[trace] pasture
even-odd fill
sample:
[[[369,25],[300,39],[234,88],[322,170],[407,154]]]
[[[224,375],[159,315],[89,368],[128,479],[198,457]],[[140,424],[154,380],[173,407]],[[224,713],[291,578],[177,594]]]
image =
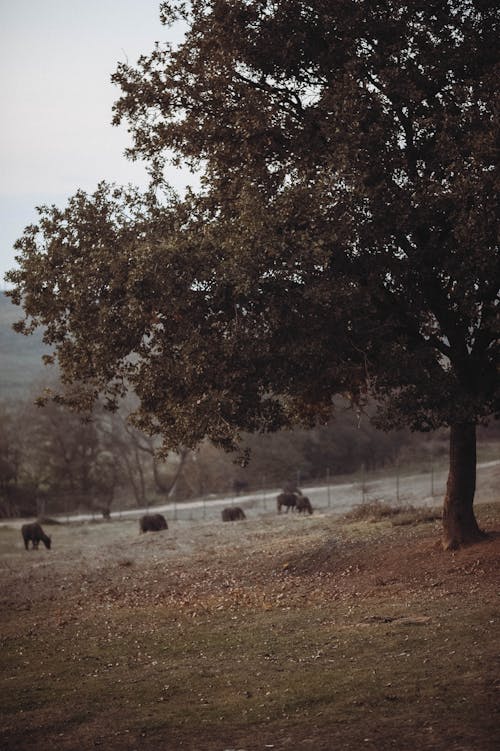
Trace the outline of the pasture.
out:
[[[500,547],[500,503],[492,479],[477,506],[478,519],[492,535],[484,544],[445,554],[439,547],[439,521],[418,522],[418,515],[346,520],[324,512],[312,516],[261,514],[228,524],[219,520],[168,521],[169,530],[139,535],[137,519],[44,526],[52,538],[52,550],[25,551],[18,524],[0,526],[1,626],[1,712],[0,747],[6,751],[91,749],[223,751],[227,749],[379,751],[391,748],[494,751],[499,741],[499,690],[498,563]]]

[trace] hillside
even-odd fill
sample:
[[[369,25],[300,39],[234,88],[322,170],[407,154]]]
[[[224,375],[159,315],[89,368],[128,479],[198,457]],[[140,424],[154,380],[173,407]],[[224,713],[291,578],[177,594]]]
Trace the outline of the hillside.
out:
[[[1,291],[0,300],[0,400],[16,399],[25,397],[32,391],[34,382],[46,376],[48,372],[41,360],[42,354],[47,351],[42,342],[41,332],[37,331],[32,336],[26,337],[16,333],[12,328],[12,324],[22,317],[20,309],[12,304],[11,300]]]

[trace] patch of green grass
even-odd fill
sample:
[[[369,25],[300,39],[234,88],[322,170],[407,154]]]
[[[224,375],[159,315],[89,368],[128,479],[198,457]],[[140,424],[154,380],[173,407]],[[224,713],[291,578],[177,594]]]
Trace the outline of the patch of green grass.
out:
[[[487,714],[489,700],[484,690],[484,673],[489,658],[484,650],[485,624],[495,618],[491,606],[479,607],[475,613],[443,613],[434,605],[429,623],[422,625],[364,622],[362,605],[347,616],[338,612],[338,624],[321,608],[252,613],[243,611],[232,621],[223,613],[198,620],[176,618],[154,610],[109,612],[79,625],[72,625],[49,633],[43,626],[37,633],[9,639],[3,661],[1,682],[4,718],[14,720],[21,712],[42,718],[49,709],[58,727],[68,728],[90,720],[105,722],[105,715],[123,714],[128,729],[135,735],[146,731],[151,738],[168,728],[204,727],[220,733],[237,725],[239,731],[288,721],[325,724],[358,722],[361,714],[369,727],[371,715],[395,726],[408,724],[408,710],[411,706],[411,724],[456,722],[472,736],[479,716]]]

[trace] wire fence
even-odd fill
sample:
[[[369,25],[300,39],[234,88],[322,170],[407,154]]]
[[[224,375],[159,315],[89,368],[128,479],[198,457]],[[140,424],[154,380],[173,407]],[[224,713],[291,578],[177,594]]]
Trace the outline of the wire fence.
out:
[[[324,477],[300,486],[301,493],[308,497],[315,512],[322,513],[343,514],[359,504],[381,501],[396,506],[432,506],[441,505],[446,485],[447,469],[430,467],[427,472],[412,473],[402,472],[396,467],[393,473],[381,476],[374,473],[362,472],[358,477],[342,482],[337,482],[326,472]],[[279,487],[268,487],[263,477],[261,489],[238,493],[233,492],[223,496],[208,495],[199,499],[186,501],[171,501],[140,509],[112,510],[112,518],[119,519],[136,518],[149,511],[163,513],[169,521],[184,522],[221,519],[222,508],[230,506],[240,506],[248,518],[273,514],[277,514],[277,496],[283,489]],[[72,520],[88,518],[88,513],[77,516],[71,515]]]
[[[429,465],[426,471],[411,472],[396,466],[386,473],[361,471],[358,476],[339,478],[330,476],[328,472],[314,481],[296,485],[309,498],[315,513],[327,513],[342,515],[358,505],[380,501],[392,506],[441,507],[446,490],[448,467],[444,465]],[[277,497],[290,482],[272,486],[263,476],[260,488],[217,495],[211,494],[185,501],[171,500],[167,502],[159,499],[143,507],[111,508],[111,519],[135,519],[148,512],[163,513],[169,521],[183,522],[220,519],[222,508],[229,506],[240,506],[248,517],[277,514]],[[61,521],[77,521],[102,520],[102,515],[98,510],[90,511],[81,506],[81,512],[74,511],[68,504],[68,511],[62,512],[51,509],[50,500],[44,506],[41,516],[55,517]],[[483,481],[490,475],[489,483],[495,484],[500,468],[500,459],[478,465],[478,491]]]

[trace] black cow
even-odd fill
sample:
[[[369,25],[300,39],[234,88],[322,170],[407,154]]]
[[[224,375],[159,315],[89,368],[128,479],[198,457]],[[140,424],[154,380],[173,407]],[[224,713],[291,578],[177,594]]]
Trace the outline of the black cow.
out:
[[[221,513],[222,517],[222,521],[226,522],[229,521],[234,521],[247,519],[244,512],[238,505],[233,507],[227,507],[223,509]]]
[[[28,549],[28,545],[31,540],[32,544],[32,548],[37,550],[41,539],[47,549],[51,549],[51,538],[45,534],[40,524],[36,522],[32,523],[24,524],[21,529],[23,539],[26,551]]]
[[[296,501],[296,509],[298,513],[307,513],[312,514],[313,510],[309,498],[305,496],[298,495]]]
[[[295,510],[297,502],[298,495],[295,493],[287,492],[283,492],[277,496],[277,509],[278,513],[281,513],[282,506],[286,506],[286,513],[290,509]]]
[[[159,531],[163,530],[168,529],[168,525],[164,516],[158,513],[154,514],[149,514],[142,516],[139,520],[140,532],[142,533],[150,531]]]

